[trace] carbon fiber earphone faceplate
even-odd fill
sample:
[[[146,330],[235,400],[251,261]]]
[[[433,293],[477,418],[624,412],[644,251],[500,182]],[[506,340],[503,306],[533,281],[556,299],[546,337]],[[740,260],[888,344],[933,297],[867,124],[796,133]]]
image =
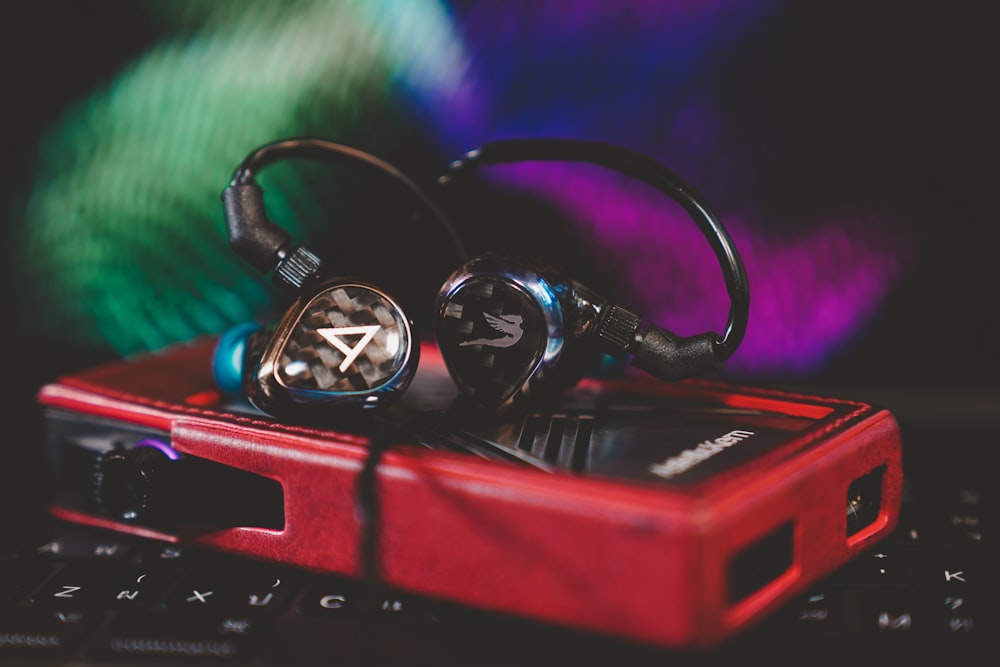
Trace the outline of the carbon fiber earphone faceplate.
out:
[[[258,332],[248,346],[248,360],[255,360],[253,372],[246,377],[246,391],[250,401],[266,412],[279,415],[298,408],[309,409],[318,406],[351,405],[374,407],[391,401],[408,386],[415,372],[419,346],[415,345],[411,325],[400,306],[382,290],[367,283],[334,281],[323,285],[312,295],[298,299],[271,332]]]
[[[434,325],[435,337],[446,365],[464,398],[481,407],[489,409],[501,408],[538,383],[547,370],[561,358],[565,347],[564,315],[555,286],[535,263],[509,254],[492,253],[478,257],[454,272],[439,290]]]

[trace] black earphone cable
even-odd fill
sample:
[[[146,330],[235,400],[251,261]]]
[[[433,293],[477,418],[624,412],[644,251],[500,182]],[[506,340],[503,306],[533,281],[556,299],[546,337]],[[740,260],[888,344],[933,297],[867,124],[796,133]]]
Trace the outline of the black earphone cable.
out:
[[[359,560],[362,591],[361,609],[366,612],[377,611],[383,596],[379,545],[381,522],[381,505],[377,487],[377,470],[385,452],[391,445],[394,437],[405,429],[403,423],[390,420],[379,420],[378,425],[369,439],[368,450],[356,483],[356,511],[360,529],[359,548]]]
[[[504,139],[488,142],[449,164],[449,171],[439,178],[439,184],[447,184],[459,173],[470,171],[478,166],[530,161],[554,161],[587,162],[623,173],[656,188],[673,199],[684,208],[700,227],[710,244],[722,269],[730,302],[730,308],[725,333],[714,341],[713,350],[716,360],[721,363],[728,359],[741,343],[745,335],[749,313],[749,286],[744,265],[738,251],[721,221],[692,187],[676,174],[655,160],[645,155],[620,146],[595,141],[557,138]]]
[[[261,228],[272,227],[263,211],[263,203],[254,176],[266,166],[279,160],[293,158],[302,158],[326,161],[334,164],[367,166],[391,178],[408,190],[440,226],[448,238],[461,262],[467,261],[468,253],[456,228],[449,218],[418,184],[396,167],[367,152],[324,139],[306,137],[280,140],[264,145],[247,155],[234,172],[229,185],[223,195],[226,202],[227,225],[236,250],[241,252],[235,240],[243,235],[252,236],[254,244],[259,246],[268,233],[259,234]],[[265,250],[277,255],[281,250],[278,242],[271,242]],[[248,188],[254,191],[254,196],[241,196]],[[284,236],[280,230],[272,230],[275,236]],[[260,253],[262,248],[254,247],[252,253]],[[237,203],[230,206],[230,201]]]

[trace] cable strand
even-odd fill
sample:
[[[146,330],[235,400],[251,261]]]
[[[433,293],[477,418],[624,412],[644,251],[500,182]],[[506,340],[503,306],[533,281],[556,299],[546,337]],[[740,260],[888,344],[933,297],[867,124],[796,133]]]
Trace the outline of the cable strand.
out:
[[[419,185],[399,169],[375,156],[355,148],[324,139],[306,137],[280,140],[261,146],[246,157],[234,172],[229,185],[238,186],[253,184],[257,173],[265,167],[281,159],[294,158],[304,158],[324,161],[339,165],[364,165],[393,179],[409,191],[441,227],[451,243],[461,263],[468,260],[468,253],[455,226],[444,212],[436,205]]]

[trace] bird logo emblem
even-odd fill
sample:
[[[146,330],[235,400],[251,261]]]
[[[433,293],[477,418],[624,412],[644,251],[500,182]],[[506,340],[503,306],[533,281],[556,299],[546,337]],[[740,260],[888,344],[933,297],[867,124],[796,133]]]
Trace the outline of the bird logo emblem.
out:
[[[494,338],[479,338],[467,341],[461,342],[459,346],[481,345],[491,347],[506,348],[515,345],[522,337],[524,332],[522,327],[523,317],[519,315],[494,315],[490,313],[484,313],[484,317],[491,327],[502,335]]]

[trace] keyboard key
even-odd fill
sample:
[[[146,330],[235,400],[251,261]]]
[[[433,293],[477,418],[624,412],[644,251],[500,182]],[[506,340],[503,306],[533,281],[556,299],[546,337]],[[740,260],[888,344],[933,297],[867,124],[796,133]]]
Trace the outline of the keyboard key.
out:
[[[824,644],[845,642],[856,638],[858,633],[856,618],[856,596],[854,591],[844,586],[828,586],[816,588],[787,605],[772,619],[768,626],[768,634],[772,633],[783,641],[793,640],[797,643],[809,643],[818,642]]]
[[[20,601],[42,583],[49,576],[59,568],[51,563],[35,559],[13,561],[0,566],[0,603],[11,603]]]
[[[159,605],[166,590],[180,576],[176,570],[161,568],[145,568],[128,565],[124,563],[98,560],[70,562],[33,594],[31,600],[32,605],[66,608],[136,609],[153,608]]]
[[[300,615],[333,618],[364,615],[372,613],[380,615],[428,616],[432,613],[428,604],[420,602],[416,597],[385,589],[367,590],[357,582],[339,578],[320,577],[306,586],[304,592],[296,601],[295,610]]]
[[[418,615],[374,613],[339,617],[293,616],[285,620],[270,637],[271,641],[261,649],[264,664],[343,665],[405,665],[409,667],[496,667],[523,664],[535,664],[550,667],[589,664],[593,656],[574,654],[572,645],[560,646],[558,651],[547,653],[544,639],[529,644],[517,636],[458,627]]]
[[[925,636],[931,625],[927,599],[919,596],[910,590],[887,589],[869,590],[858,599],[858,622],[859,632],[861,637],[897,641]]]
[[[921,582],[930,589],[953,595],[960,595],[975,591],[997,590],[998,570],[1000,563],[992,549],[954,546],[950,547],[928,546],[920,550],[919,578]]]
[[[192,570],[185,575],[164,602],[164,608],[170,611],[196,613],[205,612],[240,615],[253,614],[275,614],[286,608],[298,591],[297,581],[300,575],[278,568],[256,567],[244,564],[225,570],[214,568]]]
[[[55,560],[86,559],[119,560],[128,556],[137,542],[136,538],[75,526],[60,526],[57,532],[51,536],[39,540],[31,549],[40,556]]]
[[[833,584],[853,586],[904,586],[913,580],[913,565],[911,554],[899,544],[888,543],[880,545],[858,556],[832,576],[830,580]]]
[[[162,612],[121,614],[89,643],[87,653],[91,659],[126,658],[137,662],[148,658],[169,659],[191,663],[234,663],[250,656],[256,642],[268,628],[265,622],[223,615],[211,616],[168,613]]]
[[[83,644],[92,628],[106,616],[102,613],[54,611],[12,606],[0,607],[0,663],[7,664],[10,660],[27,658],[36,659],[62,659],[73,655]]]

